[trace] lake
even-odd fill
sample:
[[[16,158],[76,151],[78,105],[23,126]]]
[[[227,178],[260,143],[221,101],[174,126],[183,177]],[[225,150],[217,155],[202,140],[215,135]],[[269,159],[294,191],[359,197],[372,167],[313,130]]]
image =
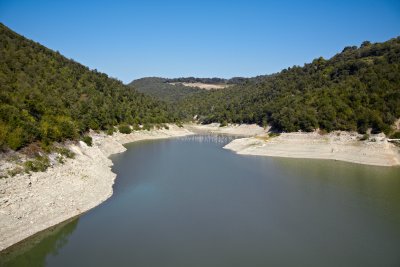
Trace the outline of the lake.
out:
[[[172,139],[138,142],[127,145],[128,151],[111,157],[114,163],[113,170],[117,175],[113,196],[107,201],[83,215],[39,234],[0,255],[0,266],[134,266],[138,267],[257,266],[400,266],[400,168],[377,167],[333,161],[274,158],[238,155],[221,148],[233,138],[222,136],[198,135]]]

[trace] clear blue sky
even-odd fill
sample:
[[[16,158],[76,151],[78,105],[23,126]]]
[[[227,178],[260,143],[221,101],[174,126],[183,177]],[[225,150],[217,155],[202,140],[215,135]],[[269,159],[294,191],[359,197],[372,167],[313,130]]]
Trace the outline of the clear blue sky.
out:
[[[145,76],[180,77],[184,76],[213,77],[252,76],[276,72],[293,65],[300,65],[320,56],[328,58],[341,51],[345,45],[358,45],[363,41],[381,42],[400,35],[400,1],[350,1],[234,1],[166,1],[82,1],[69,0],[37,1],[0,0],[0,21],[15,31],[83,64],[126,82]]]

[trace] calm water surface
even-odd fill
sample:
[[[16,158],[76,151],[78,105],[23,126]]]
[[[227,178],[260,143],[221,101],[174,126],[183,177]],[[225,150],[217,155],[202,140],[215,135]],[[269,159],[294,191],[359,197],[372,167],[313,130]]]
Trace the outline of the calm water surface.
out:
[[[227,137],[192,136],[178,139],[148,141],[130,144],[126,152],[112,157],[114,164],[113,171],[118,174],[114,189],[114,194],[109,200],[79,218],[44,232],[0,255],[0,266],[134,266],[138,267],[243,266],[400,266],[400,169],[368,166],[333,161],[286,159],[237,155],[221,148],[231,139]]]

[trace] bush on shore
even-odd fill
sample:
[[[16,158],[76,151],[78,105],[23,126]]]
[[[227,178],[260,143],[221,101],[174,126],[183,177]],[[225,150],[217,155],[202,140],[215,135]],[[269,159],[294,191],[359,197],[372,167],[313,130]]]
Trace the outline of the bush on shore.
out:
[[[82,137],[82,141],[86,143],[88,146],[92,146],[92,137],[87,135],[86,135]]]
[[[125,124],[123,124],[119,126],[118,129],[120,133],[127,134],[129,134],[133,131],[132,130],[129,125]]]

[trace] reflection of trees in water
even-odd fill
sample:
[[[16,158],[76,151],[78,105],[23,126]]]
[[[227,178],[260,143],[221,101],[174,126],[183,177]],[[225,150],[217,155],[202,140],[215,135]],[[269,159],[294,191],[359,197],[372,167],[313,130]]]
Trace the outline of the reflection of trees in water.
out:
[[[226,144],[230,142],[237,137],[233,136],[223,135],[211,134],[207,134],[209,135],[188,135],[190,136],[181,137],[181,139],[185,141],[189,141],[201,143],[209,143]]]
[[[74,218],[37,234],[31,237],[19,244],[15,245],[0,253],[0,267],[7,266],[45,266],[47,255],[51,254],[56,255],[62,247],[68,243],[68,238],[75,230],[78,224],[79,218]]]

